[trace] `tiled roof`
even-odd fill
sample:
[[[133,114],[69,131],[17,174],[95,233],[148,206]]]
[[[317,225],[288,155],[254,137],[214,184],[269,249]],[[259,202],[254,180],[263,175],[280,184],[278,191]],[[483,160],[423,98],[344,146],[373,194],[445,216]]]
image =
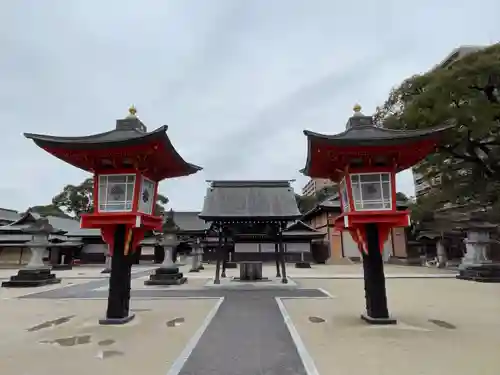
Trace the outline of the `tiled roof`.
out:
[[[199,217],[200,211],[173,211],[173,219],[175,223],[181,231],[204,231],[210,228],[210,224],[206,222]]]
[[[237,219],[242,220],[287,220],[291,221],[300,217],[300,213],[297,206],[294,192],[289,181],[277,180],[270,180],[268,181],[213,181],[208,188],[200,218],[208,221]]]
[[[0,208],[0,220],[4,221],[13,222],[19,219],[20,218],[20,214],[17,211],[8,209]]]

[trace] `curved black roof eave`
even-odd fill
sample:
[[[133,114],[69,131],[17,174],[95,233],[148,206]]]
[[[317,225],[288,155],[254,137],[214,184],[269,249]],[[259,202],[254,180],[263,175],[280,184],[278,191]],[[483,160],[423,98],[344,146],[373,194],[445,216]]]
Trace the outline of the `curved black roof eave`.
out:
[[[85,136],[68,137],[66,136],[57,136],[29,133],[24,133],[25,137],[32,140],[36,143],[41,142],[51,143],[54,145],[63,145],[67,146],[72,145],[76,145],[80,147],[95,145],[112,146],[114,145],[119,146],[124,143],[148,140],[162,134],[166,135],[168,125],[164,125],[150,132],[144,133],[133,129],[127,130],[118,130],[114,129],[106,132]],[[101,139],[112,134],[121,135],[129,135],[128,137],[119,137],[115,139]]]
[[[354,137],[350,138],[345,138],[346,135],[353,132],[358,132],[369,129],[375,130],[381,134],[383,133],[387,134],[387,137],[374,138],[372,137],[367,137],[367,139],[374,140],[393,140],[395,137],[402,140],[437,134],[455,126],[453,125],[444,125],[425,129],[409,130],[398,130],[385,128],[372,125],[368,125],[364,126],[359,126],[350,128],[340,133],[332,135],[328,135],[315,132],[308,130],[304,130],[303,132],[309,139],[314,138],[326,140],[354,140],[358,138]],[[359,140],[364,139],[360,137]]]
[[[183,176],[191,175],[203,169],[203,168],[195,164],[190,163],[184,160],[173,145],[166,133],[168,126],[164,125],[148,133],[144,133],[134,130],[113,130],[88,136],[68,137],[63,137],[29,133],[24,133],[25,137],[34,141],[35,144],[41,148],[50,147],[61,147],[69,149],[98,149],[110,147],[118,147],[145,142],[158,137],[162,137],[165,145],[171,152],[174,157],[180,162],[186,166],[187,173],[182,175]],[[98,140],[115,133],[118,135],[126,133],[136,134],[136,136],[107,140]],[[174,177],[181,177],[180,175]]]

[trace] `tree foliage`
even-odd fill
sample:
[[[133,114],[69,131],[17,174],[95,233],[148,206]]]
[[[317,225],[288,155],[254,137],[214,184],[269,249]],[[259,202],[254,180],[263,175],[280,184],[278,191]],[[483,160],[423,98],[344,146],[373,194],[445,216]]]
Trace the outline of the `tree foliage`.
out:
[[[62,192],[55,196],[52,200],[52,204],[44,207],[53,207],[63,213],[79,218],[82,213],[91,212],[94,210],[93,205],[93,178],[88,178],[78,185],[73,185],[69,184],[64,187]],[[158,193],[156,198],[154,213],[156,215],[161,215],[164,211],[164,206],[169,202],[168,198]]]
[[[28,211],[39,214],[39,215],[44,216],[54,216],[66,218],[70,218],[70,216],[65,213],[59,208],[52,204],[48,204],[50,205],[40,205],[34,206],[29,208]]]
[[[338,187],[335,185],[329,186],[324,187],[320,190],[314,195],[302,195],[297,194],[295,195],[298,207],[300,212],[304,214],[314,208],[318,204],[328,198],[333,196],[338,193]]]
[[[500,179],[500,45],[496,44],[490,47],[468,55],[446,67],[439,67],[425,74],[413,76],[407,79],[398,87],[393,90],[384,105],[378,108],[374,118],[384,127],[396,129],[420,129],[449,124],[454,126],[446,135],[443,143],[435,154],[431,155],[417,167],[429,183],[437,183],[441,186],[435,197],[425,197],[427,201],[436,203],[445,201],[458,204],[475,202],[486,205],[496,204],[499,199]]]
[[[397,192],[396,195],[396,201],[399,202],[405,202],[409,201],[409,198],[406,196],[407,195],[401,192]]]

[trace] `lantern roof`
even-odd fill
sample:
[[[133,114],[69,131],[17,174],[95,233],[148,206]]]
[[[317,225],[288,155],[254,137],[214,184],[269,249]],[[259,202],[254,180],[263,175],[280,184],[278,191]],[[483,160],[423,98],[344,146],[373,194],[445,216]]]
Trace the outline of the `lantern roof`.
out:
[[[327,135],[305,130],[304,132],[308,140],[308,155],[306,165],[301,172],[310,177],[329,178],[338,181],[338,171],[344,171],[349,167],[385,166],[394,167],[397,172],[413,166],[434,150],[438,144],[441,133],[451,127],[450,125],[418,130],[398,130],[388,129],[375,125],[372,116],[366,116],[361,113],[361,107],[357,104],[354,108],[354,114],[348,119],[345,132],[333,135]]]
[[[56,157],[74,166],[93,173],[110,171],[118,169],[137,169],[149,177],[157,181],[167,178],[178,177],[193,174],[203,168],[185,161],[175,149],[166,133],[168,126],[165,125],[151,132],[147,132],[146,126],[137,118],[135,107],[131,107],[126,118],[117,120],[115,129],[110,131],[87,136],[65,137],[27,133],[24,134],[26,138],[34,140],[35,144]]]

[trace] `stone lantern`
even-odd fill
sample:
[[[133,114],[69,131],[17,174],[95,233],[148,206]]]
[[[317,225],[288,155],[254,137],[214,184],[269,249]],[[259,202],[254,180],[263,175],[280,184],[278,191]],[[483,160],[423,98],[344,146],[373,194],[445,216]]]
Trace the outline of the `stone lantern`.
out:
[[[49,241],[49,234],[59,232],[50,225],[47,218],[40,218],[27,227],[22,229],[23,233],[32,234],[32,239],[25,244],[30,248],[31,256],[29,262],[23,269],[19,270],[17,275],[11,276],[10,280],[2,283],[2,287],[35,287],[50,284],[60,283],[62,281],[51,273],[51,267],[44,264],[43,257],[47,249],[51,245]]]
[[[204,269],[204,268],[201,263],[203,251],[202,246],[201,239],[198,237],[196,237],[192,245],[192,254],[191,259],[192,263],[191,268],[188,272],[199,272],[199,271]]]
[[[159,268],[155,270],[155,274],[150,275],[150,279],[145,281],[145,285],[179,285],[184,284],[187,280],[179,270],[179,268],[173,261],[173,253],[175,248],[180,242],[177,235],[178,228],[173,219],[173,212],[171,209],[166,216],[162,228],[162,233],[159,238],[161,246],[164,248],[164,259]]]
[[[335,227],[339,230],[349,232],[360,250],[363,260],[366,306],[366,313],[361,316],[366,322],[374,324],[393,324],[397,321],[391,318],[388,312],[382,252],[392,227],[409,226],[409,212],[396,210],[396,188],[395,179],[396,173],[411,167],[436,149],[441,133],[450,127],[446,126],[438,128],[412,131],[384,129],[376,125],[372,117],[363,115],[360,106],[356,104],[353,115],[348,119],[345,132],[334,135],[326,135],[304,130],[308,140],[308,153],[306,165],[302,172],[309,177],[329,179],[339,184],[342,213],[335,220]]]
[[[184,160],[174,148],[166,132],[169,127],[163,126],[149,133],[146,126],[136,115],[136,109],[132,106],[127,117],[116,120],[115,129],[97,134],[78,137],[64,137],[35,134],[24,134],[27,138],[33,140],[38,146],[61,160],[93,174],[94,182],[93,204],[94,210],[81,216],[81,228],[98,228],[111,253],[111,269],[109,283],[108,305],[105,318],[100,320],[100,324],[123,324],[133,319],[134,314],[130,314],[129,304],[130,300],[131,270],[135,251],[146,232],[161,228],[162,220],[154,211],[159,182],[165,179],[190,175],[198,172],[201,168]]]
[[[500,282],[500,264],[492,261],[489,255],[490,246],[494,241],[491,237],[491,233],[497,229],[497,225],[490,223],[484,219],[484,213],[478,212],[471,212],[467,218],[457,221],[457,224],[463,228],[466,232],[466,237],[464,240],[466,251],[459,268],[459,274],[456,278],[467,280],[471,280],[485,282]]]

